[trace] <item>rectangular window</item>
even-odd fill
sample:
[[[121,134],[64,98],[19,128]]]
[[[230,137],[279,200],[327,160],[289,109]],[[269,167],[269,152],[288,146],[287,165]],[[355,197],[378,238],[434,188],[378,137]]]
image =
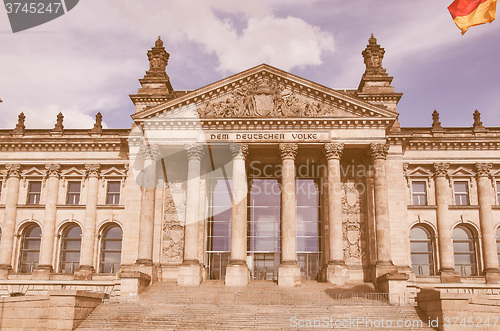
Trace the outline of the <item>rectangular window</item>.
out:
[[[469,205],[469,199],[468,182],[466,181],[455,181],[454,183],[454,187],[455,201],[456,205]]]
[[[77,181],[73,181],[75,182],[68,182],[67,197],[67,202],[65,202],[69,205],[78,205],[80,201],[81,182]]]
[[[427,205],[427,201],[426,182],[424,181],[413,181],[412,184],[412,193],[413,205]]]
[[[108,181],[107,194],[107,198],[106,203],[110,205],[117,205],[119,204],[120,196],[120,181],[110,181],[109,183]]]
[[[500,205],[500,181],[496,182],[497,198],[497,204]]]
[[[27,200],[27,204],[31,204],[35,205],[40,203],[40,202],[42,183],[41,181],[31,181],[29,182]]]

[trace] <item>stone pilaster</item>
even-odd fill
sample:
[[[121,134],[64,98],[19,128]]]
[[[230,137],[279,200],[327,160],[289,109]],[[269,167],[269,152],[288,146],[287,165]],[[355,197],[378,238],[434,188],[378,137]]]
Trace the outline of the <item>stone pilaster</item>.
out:
[[[452,235],[451,222],[448,209],[448,194],[449,190],[448,173],[449,163],[435,163],[434,165],[435,192],[437,209],[436,214],[438,234],[437,233],[438,239],[440,264],[439,271],[442,282],[459,282],[460,278],[454,268],[454,258],[452,246]]]
[[[33,278],[44,278],[48,279],[53,269],[52,260],[53,258],[56,220],[56,209],[59,185],[60,172],[61,166],[60,164],[46,164],[45,166],[47,173],[47,178],[45,183],[46,191],[46,197],[43,227],[41,242],[39,265],[37,269],[33,273]]]
[[[297,262],[296,245],[296,203],[295,180],[295,159],[299,144],[285,143],[279,145],[282,162],[282,191],[281,214],[281,261],[278,272],[278,285],[281,287],[289,287],[300,286],[301,282],[300,268]]]
[[[226,269],[225,285],[230,286],[244,286],[248,285],[250,278],[250,273],[246,262],[247,248],[247,180],[245,164],[245,160],[248,154],[248,144],[232,144],[230,146],[233,158],[232,189],[231,233],[231,259],[229,264]]]
[[[17,204],[19,192],[21,164],[6,164],[7,176],[6,188],[4,191],[6,196],[5,201],[5,205],[4,220],[2,230],[2,238],[0,242],[0,279],[6,279],[13,268],[11,264],[13,248],[17,213]]]
[[[479,209],[479,216],[481,232],[484,266],[484,270],[486,277],[487,283],[500,283],[500,274],[498,262],[497,248],[492,208],[492,196],[493,192],[491,184],[490,174],[491,164],[483,163],[476,164],[477,182]]]
[[[396,268],[394,266],[391,257],[391,249],[390,228],[388,204],[388,197],[386,173],[386,159],[389,148],[388,144],[372,144],[370,146],[370,154],[373,161],[374,171],[373,175],[374,179],[375,220],[377,252],[376,273],[377,278],[380,276],[390,272],[394,272]]]
[[[89,280],[92,279],[92,273],[95,272],[94,265],[94,252],[96,232],[97,205],[98,201],[98,189],[101,164],[85,164],[87,183],[87,192],[84,225],[80,258],[80,268],[75,274],[75,278],[80,279],[85,279]]]
[[[156,161],[159,155],[158,145],[144,145],[141,149],[143,160],[143,180],[141,190],[141,208],[139,228],[139,234],[138,257],[135,264],[139,266],[140,271],[150,276],[152,281],[157,280],[156,270],[153,264],[153,248],[154,226],[155,202],[155,197],[157,180],[156,171]]]
[[[203,146],[199,145],[188,145],[186,148],[188,159],[187,193],[186,198],[186,213],[184,257],[183,263],[179,266],[178,281],[178,286],[196,286],[200,284],[202,280],[202,268],[199,262],[198,255],[198,231],[199,226],[200,188],[201,160],[203,153]]]
[[[329,259],[327,269],[327,281],[332,284],[344,286],[347,276],[347,267],[344,260],[343,241],[342,214],[342,190],[340,160],[345,145],[341,143],[328,143],[324,146],[327,159],[328,203],[328,224],[329,246]]]

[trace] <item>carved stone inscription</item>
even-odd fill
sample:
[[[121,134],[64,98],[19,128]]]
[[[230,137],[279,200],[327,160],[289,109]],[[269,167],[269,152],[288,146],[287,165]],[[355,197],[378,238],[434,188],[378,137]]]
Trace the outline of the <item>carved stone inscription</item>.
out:
[[[343,220],[344,248],[344,257],[346,264],[353,265],[359,265],[364,264],[366,245],[365,235],[366,231],[365,218],[365,209],[364,204],[365,198],[364,187],[364,180],[358,178],[354,179],[347,179],[343,187],[342,207],[343,211],[342,222]]]

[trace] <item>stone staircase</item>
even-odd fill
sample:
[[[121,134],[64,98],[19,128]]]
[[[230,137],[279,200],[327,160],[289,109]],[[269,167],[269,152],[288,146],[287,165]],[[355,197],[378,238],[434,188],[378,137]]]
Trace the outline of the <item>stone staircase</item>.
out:
[[[192,288],[183,288],[170,283],[154,283],[136,299],[127,301],[111,300],[98,306],[90,316],[79,326],[77,330],[272,330],[323,330],[327,329],[366,330],[381,328],[388,330],[432,330],[426,323],[427,317],[421,318],[413,306],[402,306],[398,307],[387,304],[387,295],[376,293],[371,285],[361,285],[339,289],[324,283],[306,282],[299,288],[283,289],[271,282],[253,282],[246,288],[227,288],[220,282],[205,282],[201,286]],[[407,323],[398,327],[397,322]]]

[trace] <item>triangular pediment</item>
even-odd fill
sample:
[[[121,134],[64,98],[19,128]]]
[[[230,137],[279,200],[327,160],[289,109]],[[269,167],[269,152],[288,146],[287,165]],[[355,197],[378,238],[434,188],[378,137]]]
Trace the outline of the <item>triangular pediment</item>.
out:
[[[239,119],[284,118],[383,119],[397,119],[397,113],[382,107],[371,104],[348,93],[332,89],[278,69],[268,65],[263,64],[188,93],[183,96],[171,100],[163,104],[148,108],[131,116],[134,120],[139,121],[156,118],[167,118],[171,115],[176,118],[180,118],[179,114],[194,114],[201,119]]]
[[[85,175],[85,173],[75,167],[72,167],[68,169],[61,172],[61,177],[84,177]]]
[[[416,177],[432,177],[433,173],[430,171],[420,166],[419,166],[414,169],[410,171],[408,171],[407,176]]]
[[[32,167],[22,172],[22,176],[25,177],[42,177],[46,175],[45,172],[35,167]]]
[[[471,177],[475,175],[475,174],[473,171],[466,168],[462,166],[461,166],[454,170],[455,171],[450,172],[450,177]]]
[[[113,166],[108,169],[102,171],[101,176],[106,177],[125,177],[126,175],[126,173]]]

